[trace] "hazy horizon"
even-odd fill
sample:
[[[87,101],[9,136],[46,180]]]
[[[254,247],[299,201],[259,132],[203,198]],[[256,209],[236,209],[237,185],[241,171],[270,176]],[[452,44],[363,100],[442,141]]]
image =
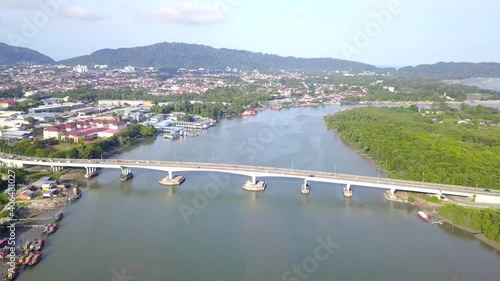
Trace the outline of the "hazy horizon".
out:
[[[128,0],[103,2],[95,0],[1,0],[0,7],[5,13],[0,20],[2,28],[0,41],[8,44],[30,48],[52,57],[55,61],[89,54],[100,49],[112,49],[143,46],[164,42],[179,42],[205,45],[217,48],[234,49],[288,56],[310,58],[325,57],[352,60],[374,65],[404,66],[445,62],[500,62],[500,40],[488,31],[499,23],[500,15],[500,3],[491,0],[457,3],[447,0],[436,3],[426,0],[417,3],[407,0],[364,0],[353,3],[323,0],[312,0],[305,3],[295,0],[289,1],[285,4],[258,0],[251,1],[239,0],[186,0],[171,1],[149,0],[139,2]],[[456,18],[469,18],[475,19],[471,21],[456,21]]]

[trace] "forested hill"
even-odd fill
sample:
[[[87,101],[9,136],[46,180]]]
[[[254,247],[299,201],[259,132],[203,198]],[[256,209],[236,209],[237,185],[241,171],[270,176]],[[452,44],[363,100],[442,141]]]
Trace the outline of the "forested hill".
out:
[[[416,105],[409,108],[362,108],[344,111],[326,118],[328,127],[338,132],[344,140],[352,145],[362,153],[377,161],[377,164],[387,170],[389,177],[395,178],[474,187],[500,189],[500,110],[487,107],[465,107],[461,110],[454,110],[448,107],[432,109],[426,109],[429,113],[420,114]],[[458,121],[470,119],[470,124],[458,124]]]
[[[13,64],[20,62],[28,62],[40,64],[49,64],[54,63],[53,59],[36,51],[27,48],[11,46],[0,42],[0,65],[4,65]]]
[[[97,51],[89,55],[72,58],[59,62],[66,65],[89,65],[102,64],[109,65],[113,67],[122,67],[130,65],[140,67],[146,67],[150,66],[157,67],[184,68],[199,68],[224,69],[227,67],[249,70],[275,70],[280,69],[295,70],[336,70],[373,71],[378,69],[374,66],[358,62],[329,58],[318,58],[310,59],[306,58],[284,57],[276,55],[257,53],[246,51],[226,49],[216,49],[208,46],[192,44],[178,43],[158,43],[158,44],[142,47],[115,49],[105,49]]]
[[[398,69],[397,73],[403,75],[407,74],[414,75],[418,75],[438,78],[443,79],[454,79],[477,78],[481,78],[500,77],[500,63],[489,62],[479,63],[473,63],[461,62],[459,63],[449,62],[450,63],[440,62],[435,64],[429,65],[428,64],[415,66],[415,67],[410,66]]]

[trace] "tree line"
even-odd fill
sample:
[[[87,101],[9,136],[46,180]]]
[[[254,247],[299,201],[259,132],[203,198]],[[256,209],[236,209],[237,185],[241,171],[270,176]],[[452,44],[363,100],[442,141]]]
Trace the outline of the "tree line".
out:
[[[421,115],[416,107],[409,108],[360,108],[346,111],[326,117],[327,126],[338,133],[345,140],[363,154],[375,160],[378,166],[386,170],[389,177],[410,180],[495,189],[500,189],[500,126],[483,126],[478,124],[478,120],[497,120],[500,114],[498,110],[481,107],[469,108],[462,110],[445,109],[445,113],[437,117],[447,121],[441,124],[432,122],[432,117]],[[457,124],[460,115],[474,119],[471,124]]]
[[[439,209],[439,212],[442,217],[447,219],[454,224],[479,231],[485,235],[489,239],[500,242],[500,212],[492,210],[483,210],[468,208],[447,204]]]

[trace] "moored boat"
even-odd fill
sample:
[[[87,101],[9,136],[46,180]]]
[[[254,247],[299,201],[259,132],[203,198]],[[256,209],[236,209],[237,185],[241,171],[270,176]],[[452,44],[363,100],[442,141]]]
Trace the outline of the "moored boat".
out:
[[[247,109],[249,110],[245,110],[241,115],[242,117],[246,117],[253,116],[257,115],[257,112],[253,109]]]
[[[29,255],[29,252],[24,252],[18,259],[16,262],[16,266],[21,266]]]
[[[36,265],[40,260],[42,256],[42,253],[40,251],[36,251],[34,254],[34,255],[28,263],[31,266]]]
[[[26,265],[30,264],[29,263],[35,255],[34,253],[30,253],[24,260],[23,264]]]
[[[418,211],[417,214],[420,218],[426,222],[430,221],[429,220],[429,218],[426,213],[422,211]]]
[[[80,192],[79,194],[75,195],[71,195],[68,197],[68,201],[75,201],[80,199],[82,195]]]
[[[43,249],[44,245],[44,239],[38,239],[36,240],[35,241],[35,245],[34,249],[35,251],[39,251]]]
[[[14,267],[14,268],[9,269],[6,277],[5,280],[12,281],[10,280],[15,280],[15,279],[17,276],[19,272],[19,271],[18,267]]]
[[[32,246],[33,242],[29,241],[28,242],[27,241],[23,247],[23,250],[27,250],[28,251],[32,249]]]
[[[46,228],[41,232],[48,234],[48,235],[52,234],[57,231],[58,227],[58,224],[56,223],[50,223],[50,224],[46,226]]]

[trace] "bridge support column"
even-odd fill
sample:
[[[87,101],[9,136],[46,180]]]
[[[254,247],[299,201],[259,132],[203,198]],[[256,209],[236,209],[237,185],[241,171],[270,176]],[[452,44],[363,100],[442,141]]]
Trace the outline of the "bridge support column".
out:
[[[395,195],[396,189],[390,189],[389,191],[389,195],[390,193],[391,198],[395,197]]]
[[[301,187],[301,193],[304,194],[309,194],[310,191],[309,186],[307,182],[307,179],[304,179],[304,182],[302,186]]]
[[[168,171],[168,176],[169,180],[172,180],[173,178],[173,172],[172,171]]]
[[[63,168],[64,167],[56,166],[51,166],[52,171],[55,172],[61,171]]]
[[[130,169],[130,168],[125,167],[121,167],[121,173],[120,180],[122,181],[126,181],[134,177],[133,176],[133,175]]]
[[[352,197],[353,194],[352,191],[350,184],[347,184],[343,189],[344,197],[348,198]]]
[[[254,191],[264,191],[267,185],[268,184],[264,181],[257,181],[256,176],[252,176],[252,179],[247,181],[243,186],[244,191],[245,190]]]
[[[85,178],[90,178],[94,177],[98,175],[97,170],[97,168],[93,167],[85,167],[86,171]]]

